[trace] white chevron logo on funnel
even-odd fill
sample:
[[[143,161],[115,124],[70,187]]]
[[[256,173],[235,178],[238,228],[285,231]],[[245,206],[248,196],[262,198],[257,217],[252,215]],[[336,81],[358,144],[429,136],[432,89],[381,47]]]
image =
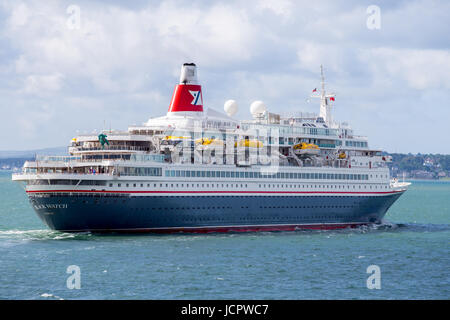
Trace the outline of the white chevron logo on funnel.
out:
[[[194,98],[192,102],[190,103],[193,105],[202,105],[201,91],[193,91],[189,90],[190,93],[193,97]]]

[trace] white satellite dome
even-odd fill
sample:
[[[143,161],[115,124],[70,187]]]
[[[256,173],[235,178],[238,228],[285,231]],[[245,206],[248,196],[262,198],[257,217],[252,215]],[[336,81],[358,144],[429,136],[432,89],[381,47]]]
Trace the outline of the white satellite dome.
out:
[[[258,115],[262,115],[267,109],[265,104],[261,101],[255,101],[251,104],[250,109],[250,113],[255,116]]]
[[[233,116],[238,110],[238,106],[236,101],[234,100],[227,100],[224,105],[224,110],[229,117]]]

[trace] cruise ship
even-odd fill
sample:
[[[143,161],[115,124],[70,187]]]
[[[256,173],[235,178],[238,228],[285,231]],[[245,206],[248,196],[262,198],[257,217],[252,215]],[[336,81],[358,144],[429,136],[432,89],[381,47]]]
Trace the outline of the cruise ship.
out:
[[[182,65],[180,80],[176,86],[166,115],[150,119],[141,125],[130,126],[127,131],[109,130],[76,136],[70,142],[67,156],[36,156],[35,161],[26,161],[21,172],[12,175],[12,179],[23,184],[31,205],[39,217],[49,228],[65,232],[145,232],[166,233],[185,232],[189,233],[271,231],[289,231],[303,229],[338,229],[380,223],[391,205],[406,191],[409,184],[391,179],[387,164],[392,159],[378,150],[370,148],[366,137],[355,135],[348,123],[334,121],[331,113],[335,100],[335,94],[326,92],[323,71],[321,66],[321,88],[312,90],[311,98],[318,98],[319,114],[303,113],[283,117],[260,101],[253,102],[250,107],[251,120],[237,120],[233,117],[239,109],[236,100],[226,100],[222,111],[204,107],[202,89],[197,76],[197,67],[193,62]]]

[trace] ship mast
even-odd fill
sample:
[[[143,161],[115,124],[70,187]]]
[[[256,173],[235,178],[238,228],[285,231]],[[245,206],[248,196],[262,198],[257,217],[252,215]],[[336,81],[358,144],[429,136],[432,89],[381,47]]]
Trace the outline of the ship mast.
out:
[[[320,68],[321,72],[321,84],[320,105],[320,112],[319,116],[323,118],[325,122],[328,126],[332,123],[331,110],[331,103],[328,99],[332,97],[334,98],[335,94],[334,93],[328,94],[326,93],[325,86],[325,80],[323,71],[323,67],[321,64]]]

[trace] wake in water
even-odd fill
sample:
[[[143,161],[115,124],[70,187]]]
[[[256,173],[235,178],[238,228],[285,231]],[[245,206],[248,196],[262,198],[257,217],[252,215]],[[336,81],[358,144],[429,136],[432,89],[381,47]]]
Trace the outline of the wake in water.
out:
[[[383,223],[377,224],[365,225],[355,228],[356,231],[365,233],[366,232],[388,231],[399,232],[413,231],[414,232],[433,232],[446,231],[450,231],[450,225],[446,224],[431,224],[409,223],[393,223],[386,221],[381,222]]]
[[[437,232],[450,231],[450,225],[448,224],[431,224],[411,223],[406,223],[404,224],[398,224],[399,230],[402,231],[424,232]]]
[[[358,233],[387,232],[437,232],[450,231],[450,225],[446,224],[429,224],[407,223],[393,223],[386,221],[379,224],[362,225],[354,228],[348,228],[336,230],[307,230],[262,232],[226,233],[211,233],[206,235],[190,234],[172,234],[168,235],[152,234],[109,234],[106,236],[115,238],[132,237],[139,237],[150,236],[161,241],[174,240],[194,240],[207,237],[232,237],[247,236],[251,235],[257,237],[263,236],[290,235],[302,233],[305,234],[325,234]],[[72,233],[67,233],[45,229],[43,230],[16,230],[4,230],[0,231],[0,240],[38,241],[47,240],[93,240],[99,237],[105,237],[105,234],[97,234],[88,232]]]
[[[66,233],[45,229],[47,230],[4,230],[0,231],[0,239],[13,240],[66,240],[70,239],[81,240],[87,240],[92,235],[89,233]]]
[[[45,293],[41,294],[42,299],[43,298],[52,299],[60,300],[64,300],[64,299],[58,296],[51,294],[48,293]]]
[[[362,225],[352,228],[348,228],[332,230],[299,230],[292,232],[280,232],[283,234],[296,234],[300,233],[311,234],[349,234],[354,233],[359,234],[385,232],[435,232],[450,231],[450,224],[429,224],[407,223],[395,223],[387,221],[383,221],[378,224],[374,224]]]

